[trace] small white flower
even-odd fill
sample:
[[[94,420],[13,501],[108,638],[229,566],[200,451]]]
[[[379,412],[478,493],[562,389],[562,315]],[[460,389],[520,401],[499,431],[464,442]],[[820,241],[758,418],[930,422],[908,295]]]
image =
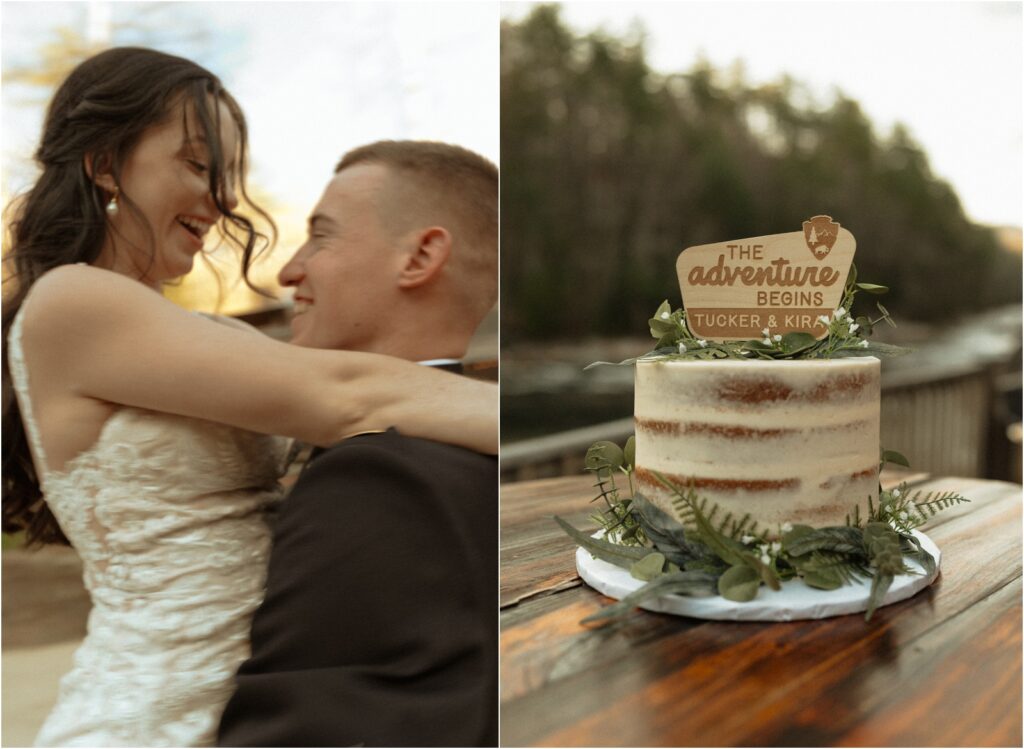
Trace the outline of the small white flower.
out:
[[[894,489],[892,492],[892,496],[895,498],[899,498],[901,495],[901,493],[899,489]]]
[[[905,521],[909,519],[909,514],[905,511],[901,511],[898,516],[900,520]]]
[[[770,548],[772,554],[778,554],[781,550],[781,542],[773,542]]]
[[[670,317],[670,313],[666,311],[661,313],[660,317],[662,318],[660,319],[668,320]]]
[[[834,313],[834,319],[839,320],[846,314],[846,310],[842,307],[838,307]]]
[[[680,341],[678,344],[678,349],[681,354],[686,352],[687,349],[686,344]]]
[[[762,328],[762,332],[765,337],[768,337],[770,332],[768,327]]]
[[[762,342],[766,345],[771,345],[771,341],[768,337],[764,338]]]
[[[770,564],[771,560],[770,555],[766,552],[761,554],[760,559],[762,563],[766,565]]]
[[[703,339],[699,339],[697,342],[700,347],[706,347],[707,345],[707,341]]]
[[[863,348],[867,348],[869,344],[867,340],[865,339],[861,341],[859,345]]]
[[[817,318],[817,322],[818,321],[826,325],[827,325],[831,322],[830,321],[829,317],[825,315],[822,315]]]
[[[748,535],[746,534],[741,537],[741,543],[746,544],[752,543],[755,539],[756,540],[754,536]]]
[[[850,321],[849,331],[851,334],[855,332],[860,327],[857,323]]]
[[[782,339],[782,335],[780,334],[775,334],[772,339],[776,342],[780,342]]]
[[[788,533],[792,531],[793,527],[791,523],[788,521],[782,524],[781,529],[783,533]]]

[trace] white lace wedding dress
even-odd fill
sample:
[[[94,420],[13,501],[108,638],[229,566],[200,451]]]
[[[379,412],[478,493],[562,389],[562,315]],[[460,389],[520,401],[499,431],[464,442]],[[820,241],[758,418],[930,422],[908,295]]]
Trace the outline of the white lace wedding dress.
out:
[[[262,598],[270,539],[265,514],[281,498],[277,481],[284,468],[287,441],[204,421],[128,407],[119,408],[106,422],[96,443],[57,472],[47,467],[29,397],[29,379],[21,349],[21,314],[10,329],[7,354],[18,400],[46,501],[83,562],[85,585],[93,599],[86,638],[74,656],[74,668],[61,681],[58,700],[36,739],[38,746],[212,746],[221,712],[232,691],[235,669],[248,654],[250,617]]]

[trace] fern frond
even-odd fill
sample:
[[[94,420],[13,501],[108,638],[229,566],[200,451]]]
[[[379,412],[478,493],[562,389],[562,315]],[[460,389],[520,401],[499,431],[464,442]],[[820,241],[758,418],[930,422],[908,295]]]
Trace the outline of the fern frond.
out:
[[[758,523],[752,519],[748,512],[737,522],[733,522],[727,531],[722,529],[723,534],[727,535],[735,540],[741,540],[743,536],[751,536],[758,537],[760,536]]]
[[[860,504],[855,504],[853,510],[852,518],[848,512],[846,516],[846,527],[861,527],[860,508]]]
[[[647,546],[647,540],[639,521],[632,510],[632,498],[611,503],[607,509],[591,515],[591,519],[603,529],[606,537],[615,537],[621,544],[633,546]]]
[[[694,524],[692,534],[724,562],[731,566],[747,566],[757,571],[764,583],[774,590],[778,590],[780,586],[778,577],[770,565],[766,564],[737,541],[720,534],[709,519],[718,505],[712,505],[711,513],[706,513],[707,498],[698,501],[693,485],[685,492],[655,471],[655,478],[675,495],[672,501],[674,507],[681,510],[680,502],[688,505]]]
[[[618,490],[615,484],[613,477],[610,476],[606,479],[597,474],[597,483],[592,486],[598,489],[598,493],[590,502],[595,502],[600,499],[604,499],[609,508],[613,507],[618,501]],[[610,487],[605,485],[610,483]]]
[[[869,567],[850,555],[824,551],[813,551],[808,559],[801,564],[801,569],[835,575],[844,584],[850,584],[872,577]]]
[[[929,492],[924,495],[924,501],[918,501],[922,493],[918,492],[914,494],[912,501],[914,505],[923,516],[927,513],[928,518],[933,517],[940,512],[951,507],[971,501],[954,490],[944,492]]]

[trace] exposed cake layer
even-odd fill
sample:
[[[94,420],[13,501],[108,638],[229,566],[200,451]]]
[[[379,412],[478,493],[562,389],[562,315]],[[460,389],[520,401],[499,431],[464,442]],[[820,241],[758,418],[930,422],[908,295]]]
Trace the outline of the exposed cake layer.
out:
[[[877,499],[877,471],[879,446],[880,362],[873,357],[820,361],[642,361],[637,363],[635,397],[637,489],[668,511],[672,511],[671,494],[654,476],[655,472],[682,486],[694,485],[698,493],[738,517],[748,513],[765,529],[774,532],[784,521],[818,526],[840,524],[858,503],[865,512],[868,498]]]

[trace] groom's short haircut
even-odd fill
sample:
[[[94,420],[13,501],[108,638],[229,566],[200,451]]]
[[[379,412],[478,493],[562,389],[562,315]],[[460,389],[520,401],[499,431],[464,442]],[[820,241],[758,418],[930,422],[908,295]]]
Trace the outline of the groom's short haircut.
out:
[[[397,179],[389,183],[389,201],[380,207],[383,222],[397,233],[414,228],[416,222],[447,224],[446,228],[453,234],[453,248],[449,266],[469,312],[482,319],[497,301],[498,255],[498,201],[499,175],[497,167],[487,159],[465,148],[440,142],[383,140],[359,147],[346,153],[336,167],[335,173],[358,164],[378,164],[395,170]]]

